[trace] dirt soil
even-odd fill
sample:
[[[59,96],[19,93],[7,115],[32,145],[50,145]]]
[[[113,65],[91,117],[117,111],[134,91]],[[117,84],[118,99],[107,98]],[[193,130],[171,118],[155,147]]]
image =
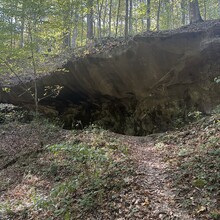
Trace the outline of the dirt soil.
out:
[[[220,219],[220,114],[214,115],[200,119],[195,123],[189,125],[179,130],[142,137],[125,136],[101,130],[98,134],[91,131],[67,131],[60,129],[45,122],[37,125],[33,123],[27,124],[13,122],[0,124],[0,219],[63,219],[54,217],[53,213],[34,210],[33,194],[43,198],[47,196],[58,180],[51,176],[45,176],[44,173],[50,169],[54,159],[53,155],[46,151],[44,147],[53,144],[73,141],[89,143],[93,140],[93,135],[101,135],[101,143],[108,145],[108,140],[113,139],[118,141],[119,145],[124,146],[128,149],[130,160],[129,168],[132,164],[134,172],[129,176],[124,176],[125,187],[116,192],[110,192],[105,197],[102,204],[94,210],[87,211],[81,217],[69,219],[116,219],[121,220],[126,219],[167,220]],[[62,179],[70,174],[62,170]]]

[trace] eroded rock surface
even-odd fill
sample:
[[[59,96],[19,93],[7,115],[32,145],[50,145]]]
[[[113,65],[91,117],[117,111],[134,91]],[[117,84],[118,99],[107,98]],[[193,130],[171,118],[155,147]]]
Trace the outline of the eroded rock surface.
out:
[[[94,123],[117,132],[128,134],[143,135],[155,132],[164,131],[171,127],[180,123],[179,119],[183,119],[187,116],[188,112],[197,111],[208,113],[220,102],[220,85],[214,82],[214,78],[220,75],[220,21],[203,22],[197,26],[187,26],[175,31],[168,32],[152,33],[148,32],[142,35],[138,35],[128,42],[127,46],[117,47],[102,53],[89,55],[77,60],[69,61],[64,66],[68,71],[58,71],[49,75],[45,76],[38,80],[38,84],[39,96],[43,96],[43,91],[46,86],[60,85],[64,87],[56,98],[48,97],[40,102],[40,107],[41,111],[49,115],[58,116],[65,122],[65,127],[69,128],[79,124],[83,126]],[[24,93],[22,85],[12,85],[10,93],[0,91],[0,102],[6,102],[14,104],[23,105],[27,107],[33,107],[33,102],[32,98],[28,93]],[[30,88],[33,83],[30,82],[25,85]]]

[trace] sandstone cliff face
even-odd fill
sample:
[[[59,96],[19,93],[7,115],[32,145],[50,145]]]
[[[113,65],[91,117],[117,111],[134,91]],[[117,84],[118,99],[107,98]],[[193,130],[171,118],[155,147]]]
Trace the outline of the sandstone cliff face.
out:
[[[38,80],[38,85],[39,93],[43,93],[45,86],[57,85],[64,86],[59,95],[55,98],[48,97],[40,102],[42,112],[56,115],[63,119],[67,128],[74,126],[80,121],[84,125],[94,123],[117,132],[128,134],[145,135],[149,133],[163,131],[178,123],[178,119],[187,117],[188,112],[197,110],[208,114],[216,105],[220,103],[220,85],[214,82],[214,78],[220,75],[220,21],[201,24],[199,26],[187,27],[171,32],[149,33],[135,37],[129,41],[127,46],[123,46],[98,54],[89,55],[83,58],[73,61],[69,60],[65,66],[68,72],[56,72],[49,75],[45,76]],[[22,85],[13,85],[10,93],[0,92],[0,102],[5,102],[27,106],[33,106],[33,99],[26,93],[20,96],[23,92]],[[26,84],[30,87],[32,83],[30,82]]]

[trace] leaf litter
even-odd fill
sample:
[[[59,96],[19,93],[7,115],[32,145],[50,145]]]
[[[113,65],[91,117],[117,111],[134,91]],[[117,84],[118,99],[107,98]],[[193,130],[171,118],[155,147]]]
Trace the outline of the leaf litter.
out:
[[[95,128],[78,131],[66,131],[53,126],[45,126],[45,122],[41,124],[13,122],[2,124],[0,128],[0,136],[1,140],[0,147],[0,213],[1,219],[65,219],[111,219],[121,220],[126,219],[144,219],[148,220],[171,219],[181,220],[200,219],[219,219],[220,213],[220,165],[220,118],[219,114],[213,114],[177,130],[164,133],[151,135],[144,137],[137,137],[121,135]],[[71,209],[76,212],[68,212],[63,216],[54,212],[50,209],[38,206],[39,201],[47,201],[50,196],[51,191],[58,184],[64,184],[69,178],[80,174],[74,173],[67,164],[68,157],[64,154],[54,154],[48,151],[46,147],[59,143],[73,143],[77,146],[82,143],[86,144],[94,149],[107,149],[107,153],[111,154],[114,165],[111,172],[103,173],[102,179],[103,183],[102,188],[93,188],[87,183],[82,183],[79,188],[68,195]],[[100,192],[102,191],[101,198],[95,197],[97,201],[92,205],[92,209],[88,208],[89,196]],[[61,210],[58,203],[52,203],[56,209]],[[7,163],[14,159],[13,163],[3,168]],[[59,160],[59,166],[54,162]],[[111,181],[106,182],[105,178]]]

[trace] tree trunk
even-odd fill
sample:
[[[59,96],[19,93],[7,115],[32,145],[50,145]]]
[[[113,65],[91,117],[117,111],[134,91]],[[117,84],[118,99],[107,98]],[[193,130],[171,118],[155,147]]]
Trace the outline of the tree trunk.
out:
[[[23,1],[21,8],[22,12],[21,10],[21,23],[20,38],[20,44],[19,42],[20,48],[23,48],[24,46],[24,33],[25,19],[24,15],[25,11],[24,13],[25,10],[25,6]]]
[[[182,19],[181,17],[182,21],[182,25],[185,25],[186,23],[186,11],[185,4],[185,0],[181,0],[181,13]]]
[[[110,0],[109,9],[109,27],[108,30],[109,28],[108,32],[110,32],[108,34],[110,38],[111,34],[111,29],[112,15],[112,0]]]
[[[189,12],[190,16],[190,24],[203,21],[201,17],[200,11],[199,7],[198,0],[193,0],[189,2],[190,8],[190,14]]]
[[[87,7],[88,11],[87,16],[87,38],[89,39],[93,39],[94,35],[93,30],[93,0],[87,0]]]
[[[124,21],[120,20],[119,23],[119,36],[124,36],[123,30],[124,32],[125,28],[123,28],[124,26],[123,27]]]
[[[170,18],[169,29],[173,29],[174,27],[174,22],[175,24],[174,19],[174,0],[171,0],[170,5],[171,3],[170,8]]]
[[[93,21],[93,36],[92,40],[96,35],[96,31],[99,32],[97,30],[95,21]],[[98,37],[98,36],[97,35],[97,37]],[[90,40],[90,42],[91,42],[91,41]]]
[[[160,25],[159,27],[160,23],[160,16],[161,4],[161,0],[159,0],[158,4],[157,17],[157,21],[156,28],[158,32],[160,29]]]
[[[81,19],[82,19],[81,23],[82,21],[81,28],[81,37],[80,42],[81,40],[81,46],[83,46],[84,32],[84,18],[83,15]]]
[[[37,78],[37,70],[35,56],[35,50],[32,46],[31,48],[31,61],[33,69],[34,79],[34,93],[33,95],[35,107],[35,115],[36,119],[38,119],[39,113],[39,99],[38,95]],[[28,32],[30,39],[30,43],[32,44],[34,43],[33,36],[31,28],[31,24],[29,22],[28,26],[28,30],[29,34]]]
[[[133,31],[133,23],[132,25],[133,19],[133,0],[130,0],[130,4],[129,17],[129,34],[132,35]]]
[[[129,0],[126,0],[126,8],[125,23],[125,37],[127,40],[128,36],[128,23],[129,19],[128,21],[129,15]]]
[[[118,3],[117,17],[116,20],[116,29],[115,27],[116,30],[115,37],[117,37],[118,31],[119,18],[120,8],[121,4],[121,0],[119,0]]]
[[[151,0],[147,0],[147,31],[149,31],[151,27],[151,20],[150,16],[151,10]]]
[[[203,1],[204,5],[204,20],[206,20],[207,15],[207,11],[206,0]]]
[[[13,25],[13,18],[10,18],[10,47],[13,48],[13,37],[14,31],[13,28],[14,30]]]
[[[98,38],[101,38],[102,37],[101,28],[101,20],[102,12],[103,8],[104,0],[102,0],[101,5],[99,5],[99,1],[97,0],[98,10]]]
[[[105,6],[103,18],[103,25],[102,30],[103,28],[103,33],[102,37],[105,37],[107,35],[106,24],[107,10],[108,5],[108,1],[106,0],[105,2]]]
[[[70,34],[70,30],[69,30],[63,33],[63,47],[66,48],[70,47],[70,38],[71,38]]]
[[[78,34],[78,22],[79,16],[76,10],[75,13],[75,19],[73,31],[71,41],[71,48],[75,48],[76,46],[76,42]]]
[[[220,0],[218,1],[219,13],[219,18],[220,16]]]
[[[21,26],[20,41],[20,48],[23,48],[24,46],[24,28],[25,22],[24,24],[24,20],[22,17]]]

